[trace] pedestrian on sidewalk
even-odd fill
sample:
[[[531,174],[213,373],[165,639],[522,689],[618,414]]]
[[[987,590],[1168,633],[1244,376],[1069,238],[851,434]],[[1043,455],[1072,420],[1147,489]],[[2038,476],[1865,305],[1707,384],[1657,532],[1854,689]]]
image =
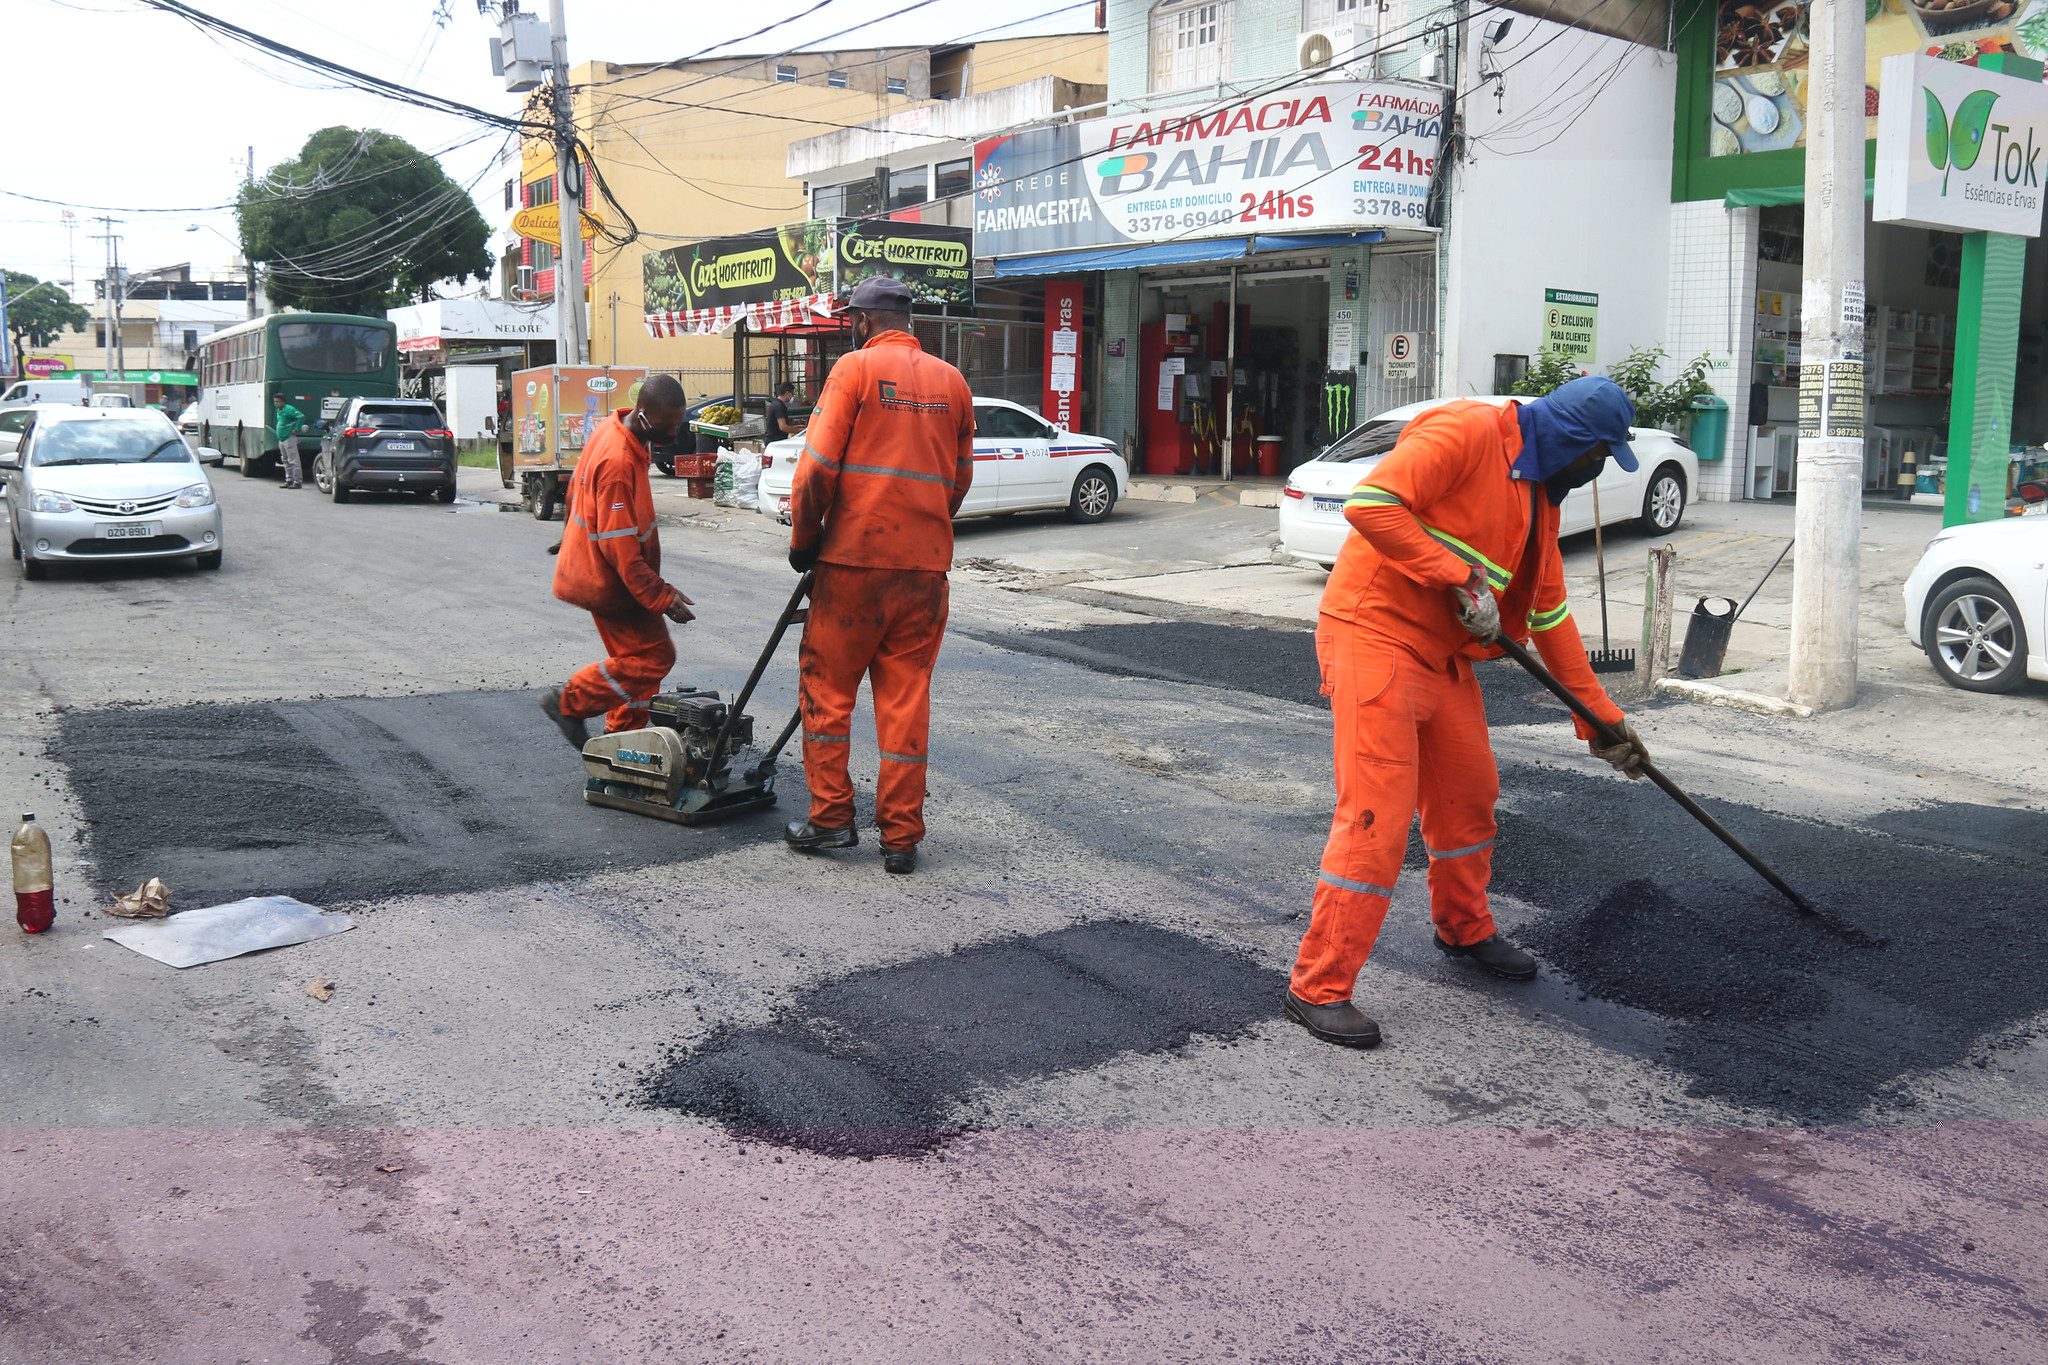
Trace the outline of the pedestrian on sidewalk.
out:
[[[881,757],[875,816],[885,869],[910,874],[923,838],[931,678],[947,620],[953,519],[972,482],[974,425],[970,390],[957,368],[924,352],[910,329],[911,294],[900,280],[872,276],[859,284],[849,303],[856,349],[837,361],[813,411],[791,494],[791,567],[816,572],[800,650],[804,759],[811,795],[809,818],[786,827],[785,840],[800,851],[850,847],[858,843],[848,757],[854,700],[863,675],[871,681]]]
[[[280,394],[273,394],[275,416],[274,427],[278,441],[280,465],[284,478],[283,487],[287,489],[302,488],[302,468],[297,436],[298,429],[304,422],[303,414]]]
[[[553,582],[554,596],[590,612],[608,656],[577,671],[564,687],[540,694],[541,708],[579,752],[587,738],[584,719],[604,713],[607,734],[649,725],[648,706],[677,657],[667,622],[686,623],[693,619],[692,600],[660,577],[660,545],[651,498],[648,445],[672,438],[684,419],[685,397],[673,376],[654,375],[641,386],[636,407],[618,409],[598,425],[575,468]]]
[[[1333,708],[1337,805],[1314,893],[1313,912],[1290,982],[1285,1012],[1323,1041],[1368,1048],[1380,1042],[1380,1026],[1351,1002],[1355,984],[1384,920],[1418,807],[1437,948],[1512,981],[1535,977],[1536,960],[1500,936],[1487,903],[1499,784],[1473,661],[1499,656],[1498,637],[1534,641],[1548,668],[1627,742],[1604,750],[1582,722],[1573,723],[1593,752],[1634,780],[1648,750],[1595,679],[1567,605],[1559,536],[1559,506],[1571,490],[1595,479],[1610,454],[1628,471],[1637,467],[1628,439],[1634,405],[1611,380],[1593,375],[1573,381],[1544,398],[1500,406],[1464,400],[1426,411],[1409,422],[1393,449],[1348,497],[1344,513],[1352,526],[1322,599],[1316,641],[1322,686]]]

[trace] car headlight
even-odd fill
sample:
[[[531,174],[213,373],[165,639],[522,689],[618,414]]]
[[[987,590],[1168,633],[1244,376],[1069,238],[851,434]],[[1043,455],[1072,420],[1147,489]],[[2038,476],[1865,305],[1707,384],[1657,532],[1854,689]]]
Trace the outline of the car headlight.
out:
[[[67,496],[60,493],[39,491],[34,496],[32,503],[32,510],[37,512],[52,513],[69,513],[76,510],[76,506]]]
[[[214,493],[209,484],[199,483],[180,490],[175,499],[174,505],[179,508],[196,508],[212,505],[215,500]]]

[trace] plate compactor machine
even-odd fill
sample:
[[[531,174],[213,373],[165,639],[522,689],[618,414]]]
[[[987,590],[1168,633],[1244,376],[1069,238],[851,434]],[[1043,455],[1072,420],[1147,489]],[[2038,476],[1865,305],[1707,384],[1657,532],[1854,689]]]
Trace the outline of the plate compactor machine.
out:
[[[811,588],[813,574],[802,575],[764,650],[739,693],[727,704],[715,690],[689,688],[657,694],[649,705],[652,724],[647,728],[602,735],[588,740],[583,748],[586,802],[692,826],[775,806],[776,761],[800,722],[800,707],[761,757],[737,776],[730,771],[734,752],[753,743],[753,721],[744,709],[789,626],[805,619],[807,612],[800,606]]]

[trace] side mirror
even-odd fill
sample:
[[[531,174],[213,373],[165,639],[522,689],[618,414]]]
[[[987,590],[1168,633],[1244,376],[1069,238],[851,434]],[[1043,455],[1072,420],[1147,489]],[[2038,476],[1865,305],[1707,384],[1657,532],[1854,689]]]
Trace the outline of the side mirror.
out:
[[[210,461],[217,464],[224,459],[223,453],[210,447],[202,446],[196,448],[196,457],[203,462]]]
[[[20,456],[18,451],[0,452],[0,468],[9,469],[20,469]]]

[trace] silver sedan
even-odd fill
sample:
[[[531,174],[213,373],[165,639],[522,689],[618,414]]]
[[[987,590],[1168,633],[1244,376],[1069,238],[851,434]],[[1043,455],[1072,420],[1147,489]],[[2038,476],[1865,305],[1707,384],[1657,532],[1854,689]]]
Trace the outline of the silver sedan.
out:
[[[37,407],[14,451],[0,452],[13,554],[29,581],[45,578],[49,564],[194,557],[202,569],[218,568],[222,561],[222,512],[195,452],[162,413],[146,410],[49,406]]]

